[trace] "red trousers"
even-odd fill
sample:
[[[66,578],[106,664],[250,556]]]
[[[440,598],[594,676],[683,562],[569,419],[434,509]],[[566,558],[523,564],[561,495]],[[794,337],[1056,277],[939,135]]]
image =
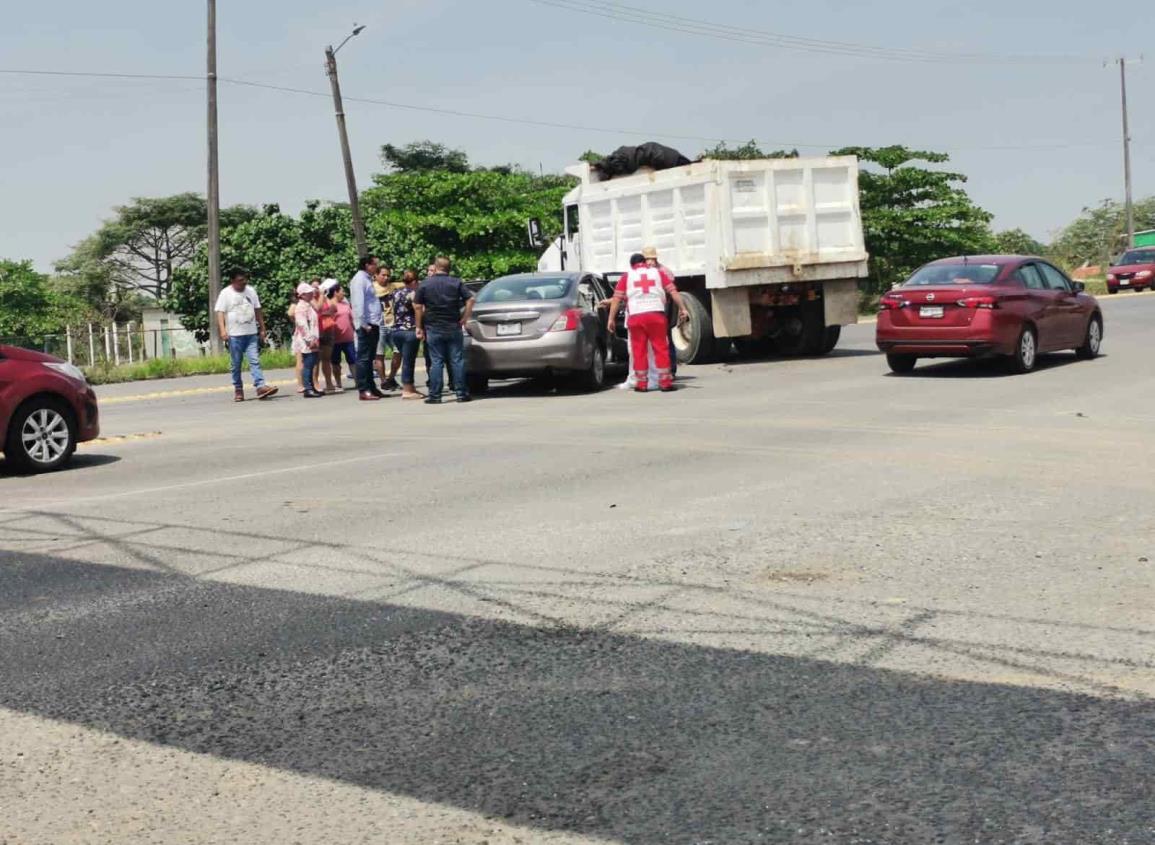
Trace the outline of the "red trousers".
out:
[[[643,390],[648,389],[648,373],[649,347],[653,347],[655,365],[659,375],[659,387],[669,387],[673,381],[670,371],[670,351],[668,341],[668,324],[663,312],[649,312],[630,316],[627,322],[635,371],[636,386]]]

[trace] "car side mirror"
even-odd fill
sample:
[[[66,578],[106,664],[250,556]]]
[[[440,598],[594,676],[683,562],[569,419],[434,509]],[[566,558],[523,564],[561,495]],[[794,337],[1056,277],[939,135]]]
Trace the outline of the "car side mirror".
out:
[[[1076,281],[1077,282],[1072,282],[1072,288],[1075,293],[1080,293],[1085,292],[1086,288],[1085,283]]]

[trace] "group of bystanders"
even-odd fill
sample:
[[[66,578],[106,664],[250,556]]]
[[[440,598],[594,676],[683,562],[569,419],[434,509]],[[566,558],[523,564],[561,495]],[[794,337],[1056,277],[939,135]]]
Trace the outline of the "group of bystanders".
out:
[[[317,278],[299,283],[286,313],[293,325],[291,347],[297,358],[298,394],[311,399],[344,392],[343,369],[349,367],[361,401],[377,401],[398,390],[405,400],[423,399],[427,404],[441,404],[446,370],[458,402],[470,402],[464,355],[464,327],[472,312],[473,295],[459,278],[450,275],[451,260],[440,256],[427,269],[426,279],[419,282],[416,271],[406,269],[400,281],[394,281],[391,268],[382,268],[375,256],[365,256],[346,289],[338,280]],[[229,285],[223,289],[214,307],[221,336],[229,346],[235,402],[245,401],[241,363],[248,362],[258,399],[268,399],[279,389],[266,383],[260,364],[259,349],[266,341],[266,326],[259,296],[248,282],[248,271],[238,268],[229,272]],[[424,347],[428,395],[418,392],[415,383],[417,355]],[[319,376],[324,378],[323,389],[318,384]]]

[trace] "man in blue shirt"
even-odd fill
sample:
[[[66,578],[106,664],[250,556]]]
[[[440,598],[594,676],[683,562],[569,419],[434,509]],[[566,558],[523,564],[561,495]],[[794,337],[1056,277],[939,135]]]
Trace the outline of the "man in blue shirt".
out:
[[[382,306],[376,294],[373,283],[379,266],[376,256],[366,255],[359,260],[359,269],[350,282],[350,293],[356,337],[357,354],[356,379],[360,401],[377,401],[385,396],[373,381],[373,363],[379,340],[383,316]]]
[[[448,363],[451,383],[456,390],[459,403],[471,401],[467,385],[465,369],[463,329],[470,317],[474,303],[473,294],[459,278],[449,275],[451,264],[448,258],[441,256],[435,260],[435,273],[424,280],[417,291],[414,300],[418,338],[423,339],[431,355],[431,364],[429,394],[425,401],[429,404],[441,404],[444,366]]]

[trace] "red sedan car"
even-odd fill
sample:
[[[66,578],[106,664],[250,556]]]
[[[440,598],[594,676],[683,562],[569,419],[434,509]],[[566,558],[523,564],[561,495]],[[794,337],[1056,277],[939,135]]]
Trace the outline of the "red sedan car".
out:
[[[1024,374],[1034,368],[1040,353],[1073,349],[1084,359],[1098,356],[1103,335],[1103,319],[1097,300],[1048,261],[1034,257],[996,255],[947,258],[923,266],[906,283],[882,296],[876,332],[877,348],[886,353],[890,368],[897,373],[911,372],[919,358],[943,358],[1007,356],[1013,371]]]
[[[1129,249],[1109,269],[1106,279],[1109,294],[1116,294],[1121,288],[1141,291],[1149,288],[1155,291],[1155,247]]]
[[[77,443],[94,439],[99,435],[99,417],[96,397],[81,371],[73,365],[43,353],[0,345],[0,448],[10,466],[21,472],[42,472],[57,469],[68,462],[75,450]]]

